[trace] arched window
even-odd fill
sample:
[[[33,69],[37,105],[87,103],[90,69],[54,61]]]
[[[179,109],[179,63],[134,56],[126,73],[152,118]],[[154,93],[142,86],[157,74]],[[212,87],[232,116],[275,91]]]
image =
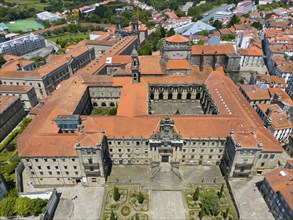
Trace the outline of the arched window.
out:
[[[159,100],[163,100],[163,93],[159,93]]]
[[[154,100],[154,93],[151,93],[150,96],[150,100]]]
[[[191,99],[191,93],[187,93],[186,99],[189,100]]]
[[[107,107],[107,104],[104,102],[102,102],[101,106],[103,107]]]
[[[197,93],[196,95],[196,99],[198,99],[199,101],[200,97],[200,93]]]
[[[168,96],[168,100],[172,100],[173,96],[172,93],[169,93]]]
[[[94,107],[97,107],[98,105],[95,101],[93,104]]]
[[[180,93],[177,94],[177,99],[180,100],[182,99],[182,94]]]
[[[110,105],[111,107],[115,107],[115,103],[111,102]]]

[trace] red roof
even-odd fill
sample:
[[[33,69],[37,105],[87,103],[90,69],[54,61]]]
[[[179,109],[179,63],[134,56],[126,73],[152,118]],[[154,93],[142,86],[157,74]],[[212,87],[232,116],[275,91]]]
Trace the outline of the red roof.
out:
[[[175,43],[185,43],[189,42],[189,39],[185,37],[184,37],[181,35],[177,34],[166,38],[165,40],[168,42]]]

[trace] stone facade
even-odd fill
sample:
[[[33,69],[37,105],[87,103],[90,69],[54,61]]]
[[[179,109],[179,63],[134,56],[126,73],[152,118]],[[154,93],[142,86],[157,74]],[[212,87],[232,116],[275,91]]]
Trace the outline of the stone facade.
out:
[[[0,96],[0,126],[1,130],[0,135],[0,140],[2,141],[15,127],[23,118],[25,116],[25,112],[22,104],[19,98],[18,97],[6,96]]]

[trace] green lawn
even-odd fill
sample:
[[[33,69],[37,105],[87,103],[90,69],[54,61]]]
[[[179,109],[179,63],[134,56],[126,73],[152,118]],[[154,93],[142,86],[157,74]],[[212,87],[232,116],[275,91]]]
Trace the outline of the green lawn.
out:
[[[28,8],[35,8],[35,9],[40,11],[44,10],[44,7],[46,7],[50,5],[49,1],[46,2],[48,3],[40,3],[40,0],[6,0],[6,2],[15,3],[19,5],[20,5],[21,8],[27,7]]]
[[[56,36],[48,38],[47,39],[52,41],[56,43],[57,39],[59,39],[66,40],[71,38],[74,39],[79,38],[88,39],[89,35],[88,34],[78,33],[76,34],[67,34],[60,36]]]
[[[7,27],[8,27],[11,32],[16,32],[21,31],[26,32],[32,29],[35,30],[39,30],[41,27],[37,24],[35,20],[29,19],[25,19],[23,20],[19,20],[11,22],[9,22],[5,23]]]

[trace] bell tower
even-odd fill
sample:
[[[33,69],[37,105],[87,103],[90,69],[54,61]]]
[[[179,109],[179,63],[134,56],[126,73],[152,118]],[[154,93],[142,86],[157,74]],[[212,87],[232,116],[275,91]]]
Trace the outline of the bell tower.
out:
[[[131,66],[132,76],[132,80],[133,84],[136,83],[140,83],[140,79],[139,64],[138,53],[135,47],[134,47],[131,54],[132,60]]]
[[[119,13],[117,13],[115,23],[115,38],[117,42],[121,40],[122,38],[122,19]]]

